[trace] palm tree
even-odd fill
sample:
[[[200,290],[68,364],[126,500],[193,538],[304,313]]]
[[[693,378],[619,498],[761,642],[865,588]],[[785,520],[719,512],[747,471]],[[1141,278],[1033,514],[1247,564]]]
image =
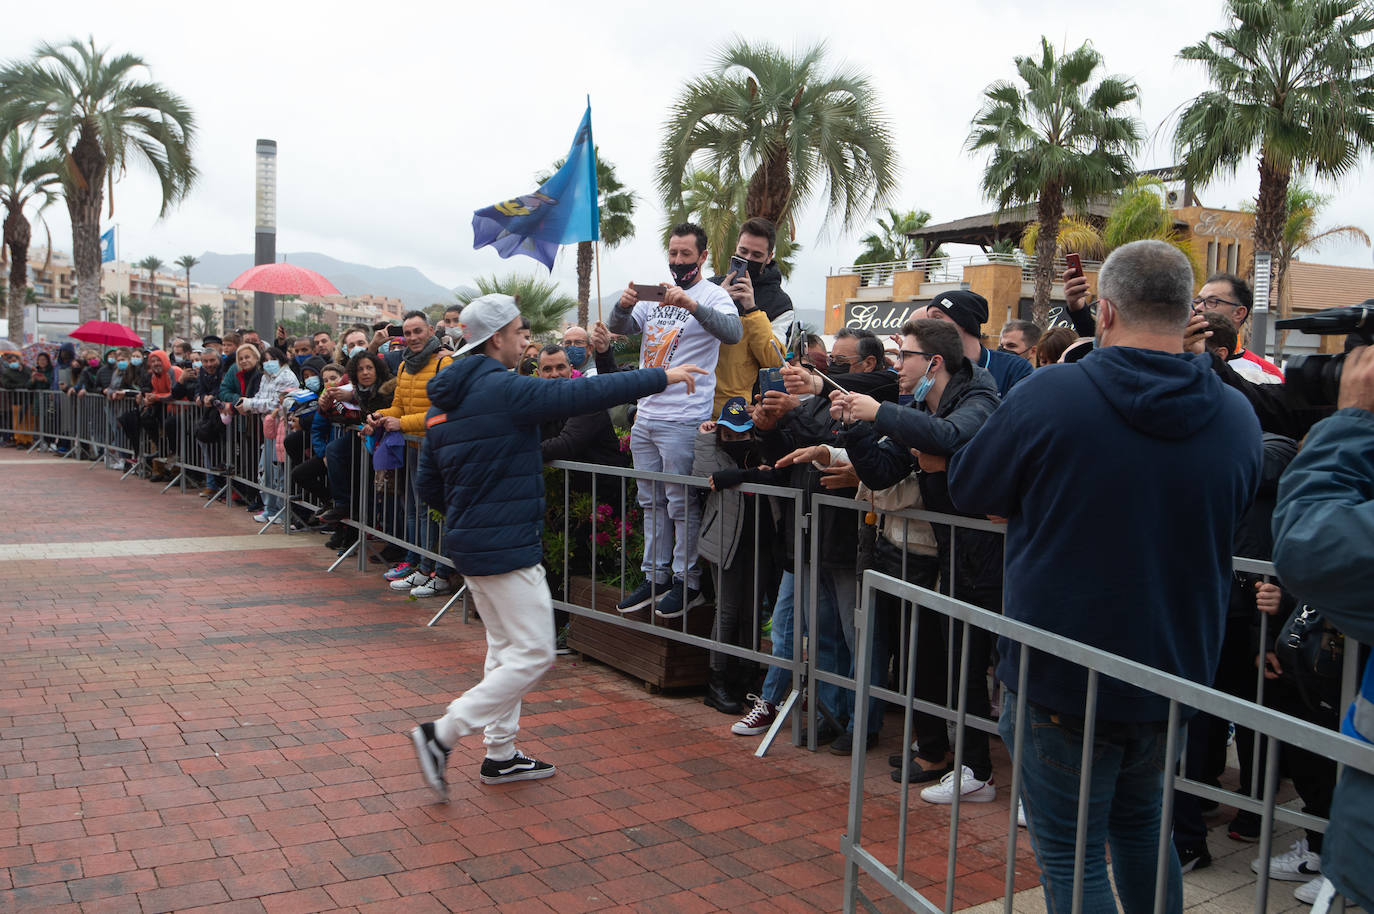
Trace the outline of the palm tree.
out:
[[[134,268],[148,271],[149,286],[146,298],[148,304],[152,304],[157,299],[156,276],[157,271],[163,268],[164,264],[159,258],[150,255],[133,264]]]
[[[128,312],[131,318],[130,327],[135,333],[139,332],[138,326],[139,316],[150,308],[147,303],[131,295],[125,303],[124,307]]]
[[[111,56],[90,39],[85,43],[75,40],[62,45],[40,44],[31,60],[7,65],[0,73],[0,135],[6,135],[21,124],[33,124],[46,138],[42,145],[67,164],[62,188],[73,231],[73,256],[77,279],[80,320],[90,320],[98,315],[101,277],[99,235],[100,212],[107,192],[112,216],[114,178],[135,161],[150,166],[161,188],[160,217],[185,196],[198,176],[189,155],[194,134],[194,116],[183,100],[159,84],[136,78],[147,67],[141,58],[126,54]]]
[[[23,341],[24,309],[27,289],[28,251],[31,238],[31,225],[26,210],[40,219],[42,213],[56,198],[60,182],[60,161],[50,156],[36,157],[31,132],[24,136],[17,130],[8,135],[0,152],[0,205],[4,210],[3,245],[9,259],[9,279],[6,290],[8,329],[13,338]],[[51,239],[49,235],[47,255],[51,257]]]
[[[1186,174],[1200,185],[1218,174],[1233,174],[1254,151],[1259,153],[1259,188],[1255,203],[1254,250],[1281,256],[1288,187],[1293,174],[1311,170],[1319,176],[1336,177],[1351,169],[1374,144],[1374,41],[1374,16],[1365,0],[1227,0],[1228,26],[1181,50],[1179,58],[1202,63],[1213,86],[1192,100],[1181,113],[1173,141]]]
[[[877,230],[861,239],[865,250],[853,261],[857,265],[886,263],[944,257],[944,251],[940,247],[928,253],[926,240],[912,239],[909,235],[929,223],[932,214],[919,208],[902,212],[888,207],[886,218],[877,219]],[[875,282],[884,278],[875,275]]]
[[[114,322],[122,322],[121,305],[121,296],[113,292],[102,294],[101,301]]]
[[[632,191],[626,190],[616,174],[614,165],[600,157],[599,147],[594,147],[598,196],[600,245],[606,249],[613,249],[634,236],[633,216],[637,203],[637,195]],[[588,327],[591,274],[593,263],[593,242],[583,241],[577,245],[578,303],[578,325]],[[542,185],[567,162],[565,156],[555,162],[551,171],[538,176],[536,180]]]
[[[175,314],[178,303],[173,297],[159,296],[156,301],[158,316],[158,323],[164,327],[164,345],[170,345],[170,341],[176,334],[176,318]]]
[[[313,332],[324,327],[324,320],[325,310],[324,306],[318,303],[307,303],[300,306],[300,312],[306,332]]]
[[[187,335],[192,335],[191,320],[191,289],[190,276],[192,268],[200,263],[199,259],[189,254],[176,259],[175,264],[185,272],[186,291],[185,323]]]
[[[1090,83],[1103,58],[1088,42],[1058,58],[1051,43],[1042,36],[1040,57],[1018,56],[1014,62],[1025,89],[1003,80],[986,87],[983,106],[973,120],[967,147],[972,151],[990,150],[991,154],[982,182],[983,192],[1004,211],[1016,205],[1035,205],[1039,232],[1035,253],[1033,319],[1043,326],[1047,323],[1054,266],[1055,246],[1066,204],[1080,206],[1126,185],[1133,177],[1131,157],[1141,140],[1143,129],[1138,119],[1123,113],[1124,107],[1136,101],[1139,90],[1133,81],[1121,76],[1103,76],[1094,87]]]
[[[687,83],[670,113],[661,149],[657,183],[667,212],[678,210],[689,173],[705,164],[728,184],[747,181],[743,213],[766,218],[791,236],[792,216],[818,193],[826,202],[826,222],[837,218],[843,230],[854,228],[894,193],[897,183],[897,153],[874,89],[864,72],[849,66],[826,72],[824,44],[815,44],[796,57],[767,44],[753,46],[739,39],[719,52],[712,71]]]
[[[455,292],[455,299],[464,306],[479,296],[495,293],[510,295],[516,298],[520,313],[530,321],[532,335],[539,336],[560,329],[568,311],[577,308],[576,299],[563,293],[557,283],[532,275],[512,273],[500,277],[494,275],[477,277],[473,285],[461,288]]]
[[[196,305],[195,311],[199,321],[201,335],[214,334],[218,332],[219,309],[209,304]]]
[[[1102,258],[1117,248],[1129,243],[1142,240],[1161,240],[1174,246],[1187,257],[1196,280],[1201,281],[1203,268],[1189,241],[1175,226],[1175,219],[1167,204],[1167,189],[1159,178],[1147,175],[1139,177],[1115,198],[1105,222],[1100,226],[1079,217],[1065,216],[1061,221],[1056,253],[1077,252],[1091,257]],[[1032,254],[1038,241],[1039,223],[1029,223],[1022,236],[1021,247],[1026,254]]]

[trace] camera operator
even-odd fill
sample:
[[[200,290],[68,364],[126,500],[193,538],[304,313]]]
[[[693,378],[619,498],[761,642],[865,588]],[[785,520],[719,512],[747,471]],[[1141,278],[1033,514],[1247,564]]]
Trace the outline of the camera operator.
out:
[[[1274,519],[1274,561],[1285,587],[1318,608],[1346,635],[1366,643],[1374,642],[1374,562],[1370,562],[1369,543],[1374,542],[1374,346],[1357,347],[1347,355],[1339,383],[1336,413],[1313,426],[1302,449],[1281,479]],[[1347,765],[1336,789],[1332,815],[1323,846],[1321,871],[1341,893],[1367,910],[1374,909],[1374,872],[1369,865],[1370,848],[1374,848],[1374,775]],[[1374,744],[1374,658],[1367,663],[1359,692],[1341,724],[1343,734]]]

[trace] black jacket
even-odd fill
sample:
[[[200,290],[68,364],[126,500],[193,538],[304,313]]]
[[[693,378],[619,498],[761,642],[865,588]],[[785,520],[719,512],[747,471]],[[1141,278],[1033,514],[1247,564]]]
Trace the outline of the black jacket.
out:
[[[628,466],[629,462],[622,451],[609,414],[605,409],[581,415],[552,420],[541,425],[541,455],[544,462],[559,460],[589,463],[607,466]]]
[[[1000,405],[996,382],[990,373],[966,360],[946,386],[935,415],[929,413],[924,403],[905,406],[882,404],[873,423],[858,423],[841,437],[860,480],[875,491],[891,487],[919,467],[909,451],[913,448],[930,455],[949,457],[971,439]],[[958,528],[953,538],[955,557],[953,590],[945,583],[946,592],[967,596],[971,590],[990,591],[1001,588],[1003,559],[1002,534]],[[917,473],[924,506],[931,511],[985,519],[983,515],[960,512],[949,495],[947,472]],[[950,568],[951,528],[935,523],[934,528],[942,569]]]
[[[781,289],[782,275],[776,263],[771,261],[764,268],[758,280],[753,283],[754,297],[756,306],[763,311],[771,321],[786,312],[794,309],[789,295]]]

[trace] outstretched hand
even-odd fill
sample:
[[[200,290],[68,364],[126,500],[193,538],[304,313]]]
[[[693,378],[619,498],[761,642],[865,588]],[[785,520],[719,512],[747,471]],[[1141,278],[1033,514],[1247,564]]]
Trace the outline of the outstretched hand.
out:
[[[773,464],[774,468],[781,469],[795,464],[812,463],[824,467],[830,465],[830,452],[828,448],[822,445],[817,445],[797,449],[781,457]]]
[[[680,365],[667,369],[666,373],[669,386],[679,383],[686,384],[688,394],[695,392],[696,375],[708,374],[706,370],[693,364]]]

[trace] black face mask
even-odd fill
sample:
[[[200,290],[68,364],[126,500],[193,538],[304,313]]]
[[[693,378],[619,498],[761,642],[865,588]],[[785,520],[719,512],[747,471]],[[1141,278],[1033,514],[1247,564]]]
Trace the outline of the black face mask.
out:
[[[747,440],[725,441],[721,441],[720,444],[722,449],[738,466],[743,467],[752,446],[752,440]]]
[[[701,263],[686,263],[684,264],[669,264],[671,272],[677,285],[681,288],[687,288],[694,284],[700,277]]]
[[[850,374],[850,367],[848,363],[839,363],[832,361],[828,363],[824,374],[834,377]]]

